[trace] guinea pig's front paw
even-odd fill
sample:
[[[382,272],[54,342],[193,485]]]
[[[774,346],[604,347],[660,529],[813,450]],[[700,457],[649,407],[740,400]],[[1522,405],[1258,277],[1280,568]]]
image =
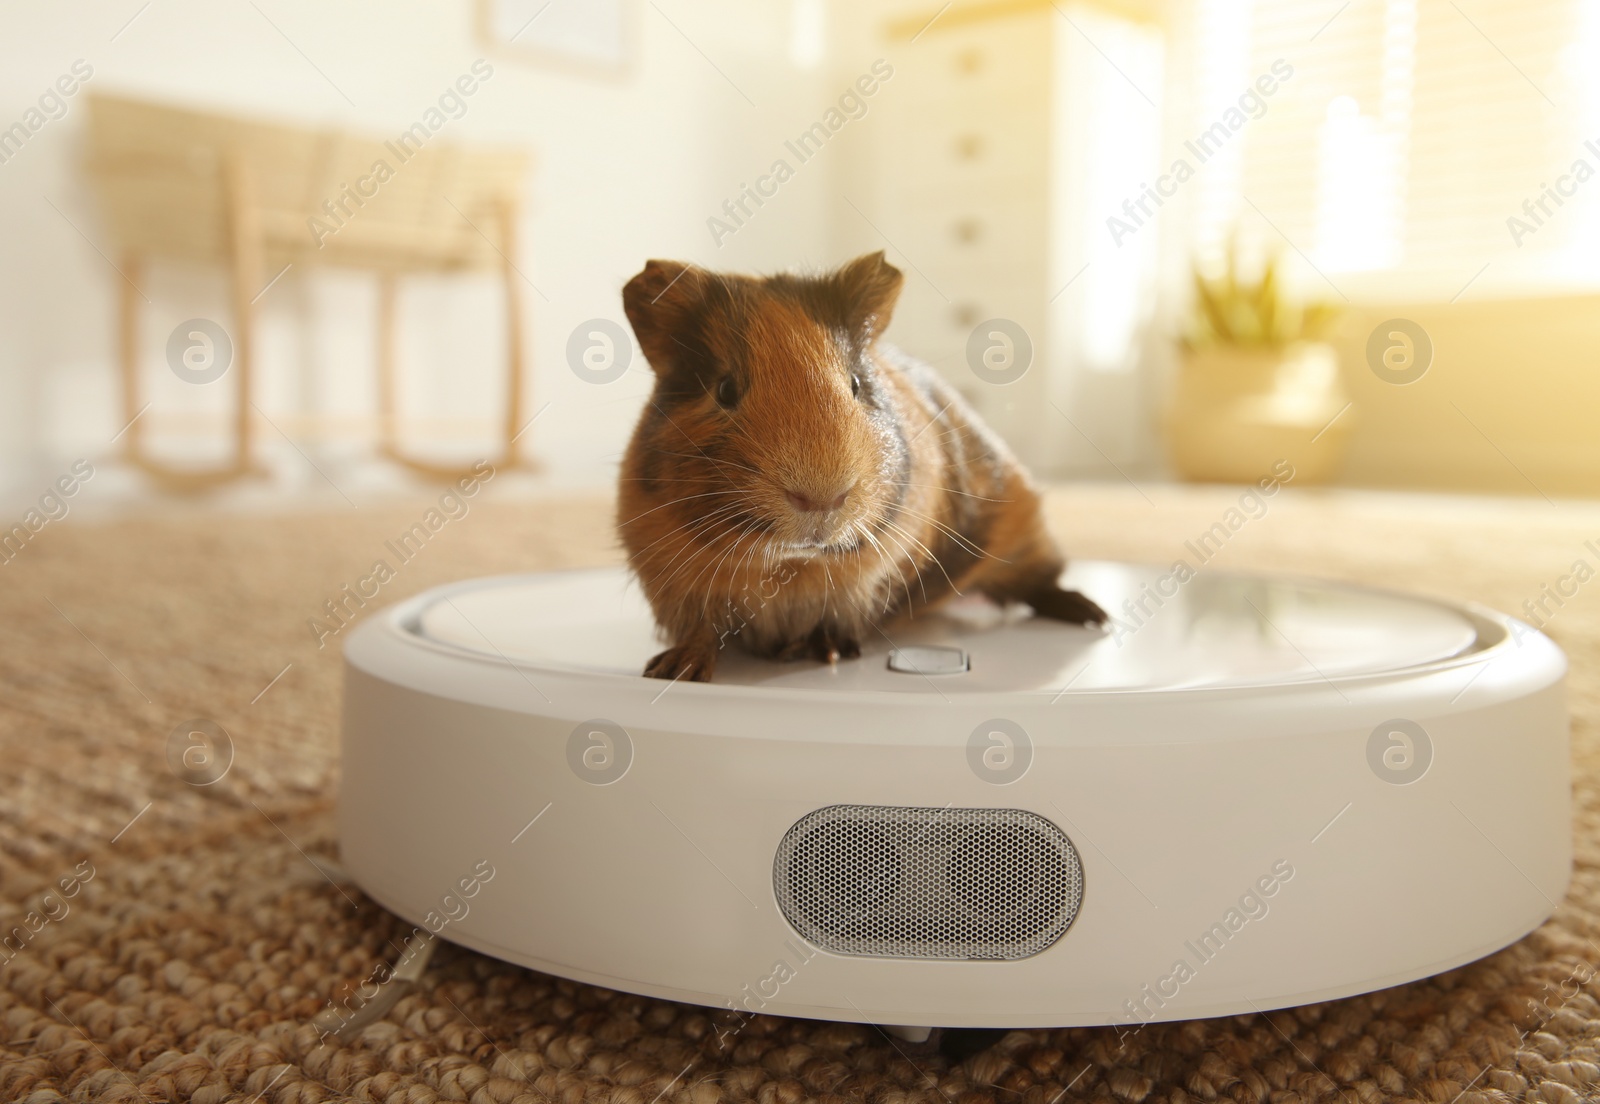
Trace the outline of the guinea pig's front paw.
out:
[[[813,656],[822,662],[834,663],[841,659],[855,659],[860,658],[862,651],[860,643],[854,636],[837,632],[825,633],[820,629],[813,633]],[[818,633],[822,634],[820,641],[818,637]]]
[[[1027,600],[1037,615],[1071,624],[1099,626],[1105,624],[1108,618],[1104,610],[1095,602],[1079,592],[1055,587],[1031,596]]]
[[[643,673],[644,677],[664,679],[710,682],[714,671],[716,654],[714,650],[695,645],[678,645],[661,652],[648,662]]]
[[[792,640],[775,655],[778,660],[787,661],[811,658],[823,663],[833,664],[842,659],[860,658],[861,646],[855,637],[836,628],[820,624],[809,635]]]

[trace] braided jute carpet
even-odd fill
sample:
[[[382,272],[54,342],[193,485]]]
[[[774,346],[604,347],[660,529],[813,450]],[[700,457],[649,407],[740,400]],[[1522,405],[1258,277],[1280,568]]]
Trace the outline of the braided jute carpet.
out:
[[[0,574],[0,929],[30,928],[22,950],[0,949],[0,1101],[428,1101],[699,1104],[865,1101],[871,1104],[1065,1104],[1090,1101],[1578,1101],[1600,1097],[1600,581],[1585,582],[1546,625],[1572,658],[1577,864],[1571,895],[1543,928],[1503,952],[1433,979],[1341,1001],[1260,1015],[1158,1025],[1120,1041],[1111,1028],[1000,1032],[974,1053],[911,1047],[867,1027],[754,1016],[726,1031],[733,1014],[575,985],[443,944],[420,983],[381,1020],[348,1039],[322,1038],[311,1020],[390,960],[409,929],[360,892],[329,881],[310,858],[336,859],[338,638],[320,650],[306,624],[432,502],[423,492],[415,500],[296,515],[183,513],[91,525],[75,516],[48,526]],[[1297,571],[1479,600],[1514,612],[1595,555],[1583,542],[1600,538],[1600,505],[1285,491],[1233,538],[1214,565]],[[616,562],[607,502],[597,497],[514,501],[484,493],[382,588],[384,602],[463,575]],[[1075,555],[1167,561],[1234,502],[1236,491],[1073,487],[1052,495],[1052,524]],[[234,765],[216,785],[192,786],[168,769],[167,733],[188,718],[212,718],[234,737]]]

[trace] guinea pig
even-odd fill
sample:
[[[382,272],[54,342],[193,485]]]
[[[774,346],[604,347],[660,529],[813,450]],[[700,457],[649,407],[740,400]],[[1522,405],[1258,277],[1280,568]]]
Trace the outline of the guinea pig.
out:
[[[685,263],[652,260],[622,289],[625,312],[655,375],[654,387],[622,461],[616,528],[669,647],[648,662],[646,677],[710,681],[721,649],[731,644],[763,658],[828,662],[859,657],[862,643],[892,617],[913,614],[955,594],[976,591],[999,603],[1026,603],[1038,615],[1078,625],[1104,624],[1107,615],[1091,599],[1057,585],[1066,561],[1044,526],[1037,489],[1011,452],[934,370],[880,341],[902,286],[902,274],[878,251],[821,276],[717,274]]]

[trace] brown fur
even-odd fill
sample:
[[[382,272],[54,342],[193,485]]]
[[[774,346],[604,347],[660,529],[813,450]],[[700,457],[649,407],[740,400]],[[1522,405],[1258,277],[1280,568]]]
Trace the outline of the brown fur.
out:
[[[877,252],[823,277],[721,275],[674,262],[652,261],[624,287],[624,308],[658,379],[624,458],[619,496],[618,533],[670,646],[647,665],[646,676],[710,680],[720,648],[731,644],[763,657],[832,660],[860,655],[860,644],[895,614],[914,613],[957,593],[975,590],[999,602],[1027,602],[1040,614],[1073,623],[1103,623],[1106,615],[1090,600],[1056,585],[1065,561],[1043,525],[1036,487],[1003,444],[931,369],[878,342],[899,291],[902,275]]]

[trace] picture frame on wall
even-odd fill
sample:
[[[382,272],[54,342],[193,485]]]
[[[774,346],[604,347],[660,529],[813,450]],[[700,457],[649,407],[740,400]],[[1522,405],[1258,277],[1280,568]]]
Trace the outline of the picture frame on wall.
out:
[[[631,75],[635,62],[636,38],[636,0],[478,0],[476,21],[479,41],[495,56],[540,67],[550,67],[601,79],[621,80]]]

